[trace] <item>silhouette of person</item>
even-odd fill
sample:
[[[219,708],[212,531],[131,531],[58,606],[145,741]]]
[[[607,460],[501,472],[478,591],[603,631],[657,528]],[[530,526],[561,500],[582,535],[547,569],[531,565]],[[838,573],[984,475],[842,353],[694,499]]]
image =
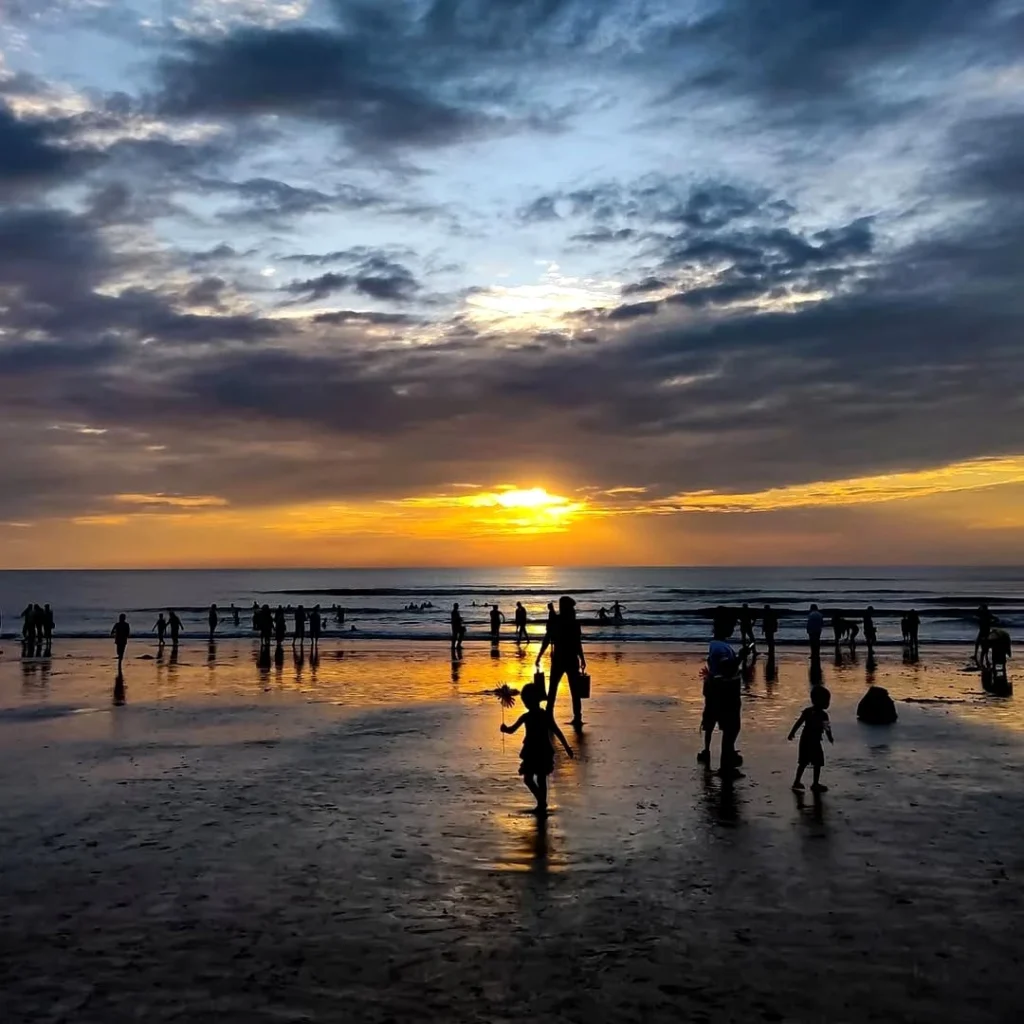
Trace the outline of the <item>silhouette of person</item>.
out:
[[[34,607],[30,602],[21,614],[23,621],[22,631],[23,645],[26,649],[30,649],[34,646],[36,633],[36,623]]]
[[[911,609],[906,617],[907,627],[907,632],[911,654],[916,657],[918,653],[918,644],[919,636],[920,618],[915,609]]]
[[[869,659],[874,659],[874,650],[877,639],[877,633],[874,621],[874,607],[869,605],[866,610],[863,617],[863,627],[865,639],[867,646],[867,655]]]
[[[731,610],[723,606],[718,606],[713,615],[713,635],[720,634],[724,640],[731,637],[735,629],[736,621],[736,616]]]
[[[741,643],[753,646],[756,642],[755,638],[753,625],[754,621],[748,603],[744,602],[740,611],[739,620],[741,635]]]
[[[552,648],[547,704],[549,715],[554,722],[554,712],[559,683],[563,676],[567,678],[571,695],[573,711],[572,725],[578,729],[582,724],[582,706],[579,694],[580,673],[586,670],[586,659],[583,651],[581,629],[575,613],[576,602],[572,597],[565,595],[560,598],[558,613],[546,634],[536,661],[538,669],[548,646]]]
[[[521,698],[527,710],[511,725],[501,724],[501,733],[512,734],[525,725],[525,739],[520,753],[521,763],[518,771],[527,787],[537,800],[536,813],[541,816],[547,813],[547,777],[554,771],[554,752],[551,740],[552,733],[559,739],[568,757],[572,758],[574,754],[564,735],[548,713],[540,707],[541,690],[536,684],[528,683],[523,687]]]
[[[274,628],[274,619],[269,604],[264,604],[258,614],[258,626],[260,637],[261,648],[266,651],[268,658],[271,644],[271,639]]]
[[[490,622],[491,641],[495,644],[499,643],[501,623],[505,621],[505,615],[499,610],[499,605],[493,605],[489,614]]]
[[[704,735],[704,744],[697,761],[711,767],[711,743],[715,726],[720,727],[722,734],[719,774],[724,778],[734,778],[740,775],[738,769],[742,760],[735,748],[741,725],[741,682],[739,658],[728,640],[732,631],[730,622],[720,617],[714,628],[713,638],[709,646],[703,691],[704,707],[701,724]]]
[[[611,609],[613,624],[616,625],[623,625],[623,608],[617,600],[613,604]]]
[[[451,651],[453,658],[461,653],[463,643],[466,633],[465,625],[460,610],[459,605],[456,601],[453,605],[450,618],[451,624]]]
[[[236,606],[232,603],[230,610],[232,618],[233,626],[237,628],[240,624],[240,619],[239,612]]]
[[[609,622],[609,618],[608,613],[606,608],[602,606],[598,612],[598,619],[600,624],[606,624]]]
[[[987,603],[983,602],[979,607],[977,614],[979,627],[974,649],[974,660],[981,666],[987,652],[990,629],[998,622],[988,608]]]
[[[55,621],[53,612],[50,605],[46,603],[42,611],[42,623],[46,649],[48,653],[52,645],[52,639],[55,626]]]
[[[548,617],[546,625],[546,631],[549,635],[553,627],[557,624],[558,614],[552,601],[547,604],[548,612]]]
[[[833,612],[831,619],[831,626],[834,637],[834,645],[837,656],[839,655],[842,640],[847,632],[848,625],[841,615],[837,612]]]
[[[310,634],[311,644],[314,649],[318,647],[321,630],[321,614],[320,605],[316,605],[310,613],[309,618]]]
[[[209,631],[209,639],[212,643],[219,620],[218,610],[216,604],[211,604],[208,615]]]
[[[769,662],[775,659],[775,638],[778,628],[778,617],[769,604],[765,603],[762,613],[762,630],[764,638],[767,644]]]
[[[988,647],[992,668],[997,674],[1001,673],[1005,678],[1006,670],[1006,664],[1012,655],[1012,647],[1011,638],[1008,632],[1000,628],[994,628],[989,632]]]
[[[279,647],[283,645],[287,635],[287,625],[285,612],[283,607],[279,605],[274,614],[274,633],[276,643]]]
[[[792,788],[796,791],[802,791],[804,787],[801,780],[806,767],[810,764],[813,770],[813,778],[812,791],[817,793],[826,791],[828,787],[820,784],[820,775],[824,762],[822,735],[826,735],[830,743],[834,743],[827,709],[830,704],[830,691],[822,685],[814,688],[811,692],[811,705],[805,708],[793,726],[787,738],[792,741],[802,727],[798,756],[798,765]]]
[[[172,647],[177,647],[182,627],[182,622],[180,618],[174,610],[170,609],[168,612],[168,624],[172,643]]]
[[[294,621],[293,648],[297,641],[300,645],[304,645],[306,629],[307,617],[304,606],[300,605],[295,609]]]
[[[521,602],[517,602],[514,619],[517,643],[529,643],[529,637],[527,629],[528,616],[525,608]]]
[[[118,669],[120,673],[128,641],[131,634],[130,626],[124,613],[121,613],[118,620],[111,630],[110,635],[114,638],[117,657]]]
[[[812,603],[807,619],[806,630],[809,642],[811,661],[820,662],[821,634],[824,627],[824,619],[816,603]]]
[[[158,635],[158,648],[164,648],[166,640],[165,640],[168,624],[162,612],[158,615],[158,619],[154,625],[153,630]]]

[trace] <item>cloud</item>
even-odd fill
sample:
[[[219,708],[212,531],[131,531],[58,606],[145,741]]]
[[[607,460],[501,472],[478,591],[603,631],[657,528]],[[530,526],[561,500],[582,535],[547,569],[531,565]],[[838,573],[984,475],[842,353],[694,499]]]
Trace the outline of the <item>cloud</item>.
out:
[[[182,41],[178,53],[162,60],[159,108],[168,115],[224,117],[275,114],[328,123],[343,128],[353,144],[371,149],[394,146],[433,146],[450,144],[493,127],[493,119],[477,107],[444,99],[428,81],[418,81],[398,53],[390,53],[384,38],[361,37],[336,31],[301,28],[271,30],[244,28],[216,38],[194,38]]]
[[[341,260],[355,255],[357,259],[352,271],[344,273],[331,271],[310,279],[293,281],[285,290],[305,302],[316,302],[321,301],[339,292],[353,291],[375,300],[400,303],[412,300],[420,289],[420,284],[408,268],[381,253],[368,250],[361,250],[354,252],[329,254]]]
[[[14,195],[54,184],[70,174],[81,164],[81,155],[55,144],[50,126],[45,121],[17,118],[7,105],[0,101],[0,195]]]

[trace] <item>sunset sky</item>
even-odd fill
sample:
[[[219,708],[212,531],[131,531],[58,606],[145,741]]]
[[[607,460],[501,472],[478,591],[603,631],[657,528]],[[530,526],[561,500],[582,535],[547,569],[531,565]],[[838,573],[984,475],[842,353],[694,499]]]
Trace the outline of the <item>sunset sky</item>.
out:
[[[1,0],[0,14],[0,566],[1024,563],[1024,0]]]

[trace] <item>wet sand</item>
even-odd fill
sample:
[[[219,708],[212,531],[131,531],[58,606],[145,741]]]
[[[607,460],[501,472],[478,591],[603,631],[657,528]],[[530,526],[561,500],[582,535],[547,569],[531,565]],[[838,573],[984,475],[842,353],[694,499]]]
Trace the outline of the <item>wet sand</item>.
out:
[[[874,677],[899,700],[900,722],[882,730],[858,725],[853,710],[866,685],[865,665],[825,666],[837,745],[826,750],[828,792],[818,801],[789,792],[797,747],[785,735],[807,697],[806,662],[787,652],[772,686],[758,669],[744,705],[745,777],[729,787],[697,766],[700,654],[668,648],[591,651],[594,692],[576,762],[560,757],[552,784],[553,814],[545,825],[526,813],[532,802],[516,775],[519,740],[498,734],[502,709],[486,689],[529,681],[533,661],[474,647],[454,674],[443,649],[357,644],[325,651],[319,662],[258,671],[247,643],[183,646],[176,665],[138,660],[139,646],[125,663],[125,706],[113,706],[113,669],[106,645],[57,646],[50,665],[0,658],[0,971],[5,1021],[489,1021],[1016,1021],[1024,998],[1018,937],[1024,902],[1024,723],[1016,702],[982,697],[976,676],[960,674],[964,653],[925,653],[922,666],[903,666],[887,655]]]

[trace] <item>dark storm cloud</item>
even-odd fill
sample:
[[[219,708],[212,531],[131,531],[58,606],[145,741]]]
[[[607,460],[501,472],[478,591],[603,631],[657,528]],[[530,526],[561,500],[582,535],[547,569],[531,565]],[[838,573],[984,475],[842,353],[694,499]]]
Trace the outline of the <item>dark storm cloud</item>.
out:
[[[872,72],[883,66],[898,70],[929,56],[965,61],[975,57],[970,40],[983,34],[990,42],[999,41],[1001,15],[1009,10],[1000,0],[789,0],[783,8],[769,0],[724,0],[698,21],[682,24],[669,38],[669,45],[684,45],[698,52],[705,68],[687,82],[757,94],[773,105],[796,101],[818,104],[854,95],[864,114],[888,101],[872,99],[867,83]]]
[[[36,119],[18,119],[6,104],[0,101],[0,197],[10,197],[19,193],[55,184],[85,168],[87,155],[56,145],[52,123]]]
[[[245,29],[214,39],[194,39],[183,42],[178,54],[165,58],[161,65],[162,88],[158,103],[165,114],[191,116],[231,116],[281,114],[343,126],[353,142],[366,146],[445,145],[486,129],[491,119],[472,107],[447,101],[426,81],[417,81],[406,64],[388,49],[384,38],[363,38],[334,31],[307,29]]]

